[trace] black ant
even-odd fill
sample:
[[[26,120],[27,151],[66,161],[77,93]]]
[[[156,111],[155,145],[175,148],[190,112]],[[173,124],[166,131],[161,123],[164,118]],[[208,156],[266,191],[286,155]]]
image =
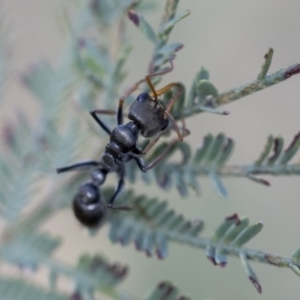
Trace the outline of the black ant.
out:
[[[137,146],[139,132],[144,137],[149,138],[157,135],[165,130],[169,124],[169,119],[171,119],[180,141],[182,141],[183,137],[175,120],[169,112],[175,102],[179,97],[181,93],[179,93],[172,98],[165,109],[160,105],[157,98],[168,91],[175,86],[182,86],[178,83],[171,83],[163,88],[156,91],[149,78],[170,73],[173,69],[173,63],[170,59],[171,67],[161,72],[149,75],[136,83],[119,99],[119,106],[117,114],[118,126],[114,128],[112,133],[96,114],[114,114],[114,111],[102,110],[94,110],[90,112],[95,121],[110,135],[110,140],[105,149],[100,161],[104,168],[110,171],[114,171],[118,166],[123,163],[124,157],[128,153],[140,155],[145,154],[154,146],[160,136],[153,141],[149,143],[147,147],[143,150]],[[130,122],[123,124],[123,107],[124,99],[136,90],[141,83],[146,81],[153,95],[146,93],[141,93],[137,98],[135,102],[130,106],[128,116]],[[144,165],[144,161],[133,155],[142,173],[152,168],[164,158],[167,153],[164,153],[155,159],[147,166]]]
[[[60,173],[90,167],[95,167],[91,174],[92,181],[84,184],[80,187],[78,192],[73,201],[73,206],[74,212],[78,220],[86,226],[93,227],[97,225],[106,213],[106,207],[103,201],[99,187],[106,181],[106,175],[110,172],[116,172],[119,178],[117,187],[112,197],[107,204],[107,208],[124,209],[122,210],[131,209],[128,207],[113,207],[114,202],[121,193],[125,184],[124,179],[125,175],[124,168],[124,164],[129,160],[134,159],[141,171],[145,172],[152,168],[157,164],[165,157],[172,146],[177,140],[170,143],[162,153],[146,166],[144,161],[139,155],[147,153],[156,143],[162,134],[166,131],[169,124],[169,119],[171,119],[177,133],[179,141],[182,141],[186,131],[186,129],[181,133],[173,117],[169,112],[173,105],[180,95],[180,92],[172,98],[165,109],[159,104],[157,97],[168,91],[175,86],[181,87],[179,83],[171,83],[163,88],[156,91],[150,80],[151,77],[162,75],[172,71],[173,69],[173,63],[170,59],[171,67],[161,72],[149,75],[136,83],[120,98],[117,114],[117,121],[118,125],[111,131],[108,127],[96,114],[115,114],[115,111],[103,110],[95,110],[90,112],[91,116],[110,137],[110,142],[106,145],[105,150],[99,161],[87,161],[74,164],[66,167],[58,168],[56,173]],[[123,124],[123,107],[124,99],[132,93],[146,80],[153,95],[147,93],[143,93],[139,95],[134,103],[130,106],[128,116],[130,122]],[[143,150],[138,148],[137,144],[139,132],[144,137],[148,137],[158,136]]]

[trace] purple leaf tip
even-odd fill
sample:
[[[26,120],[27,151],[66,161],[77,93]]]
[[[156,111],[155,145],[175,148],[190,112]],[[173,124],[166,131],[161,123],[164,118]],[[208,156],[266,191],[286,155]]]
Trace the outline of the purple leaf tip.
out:
[[[260,284],[259,284],[257,280],[250,276],[249,279],[256,289],[259,294],[263,293],[262,292],[262,288]]]
[[[138,15],[135,11],[131,10],[128,10],[127,15],[130,20],[138,27],[140,22],[140,19]]]
[[[207,258],[215,267],[217,264],[215,260],[212,256],[207,255]]]

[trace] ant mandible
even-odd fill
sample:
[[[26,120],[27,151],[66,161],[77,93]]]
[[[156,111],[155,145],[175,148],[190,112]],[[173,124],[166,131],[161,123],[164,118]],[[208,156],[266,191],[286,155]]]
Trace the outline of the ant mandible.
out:
[[[111,131],[108,127],[96,114],[114,114],[115,112],[107,110],[95,110],[90,112],[91,115],[101,128],[110,135],[110,140],[106,147],[99,161],[87,161],[57,169],[57,173],[60,173],[88,167],[97,167],[97,176],[99,177],[96,182],[87,183],[81,186],[78,193],[74,199],[73,206],[75,214],[82,223],[88,226],[89,220],[85,220],[85,216],[95,212],[95,216],[105,215],[105,206],[101,198],[101,194],[97,185],[102,185],[105,181],[107,173],[112,172],[116,172],[120,178],[115,192],[107,205],[108,208],[112,208],[115,201],[122,191],[125,183],[124,163],[131,159],[134,159],[141,171],[145,172],[152,168],[162,160],[166,156],[174,141],[170,143],[163,153],[146,166],[144,160],[138,155],[145,154],[152,148],[169,125],[169,119],[171,119],[180,141],[182,141],[184,133],[181,133],[176,122],[170,113],[171,108],[180,95],[180,92],[172,98],[165,109],[158,103],[158,96],[162,95],[175,86],[181,87],[179,83],[171,83],[163,88],[156,91],[150,80],[151,77],[163,75],[173,70],[173,62],[170,60],[171,67],[164,71],[149,75],[136,83],[120,98],[117,114],[117,121],[118,125]],[[147,93],[143,93],[139,95],[134,103],[130,106],[128,117],[130,122],[123,124],[123,107],[124,99],[132,93],[146,80],[153,95]],[[144,150],[137,147],[138,136],[139,132],[143,137],[151,137],[158,135]]]

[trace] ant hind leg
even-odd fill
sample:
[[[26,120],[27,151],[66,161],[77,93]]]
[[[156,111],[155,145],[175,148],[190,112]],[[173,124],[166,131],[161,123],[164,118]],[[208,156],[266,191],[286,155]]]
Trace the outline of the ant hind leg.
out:
[[[61,173],[71,171],[80,170],[84,170],[92,167],[96,167],[99,166],[99,162],[95,161],[84,161],[75,164],[60,168],[57,168],[56,171],[57,173]]]
[[[112,197],[108,203],[107,206],[109,209],[124,210],[132,210],[133,208],[129,206],[114,206],[114,203],[118,197],[119,197],[123,190],[125,185],[124,176],[122,176],[119,180],[117,187]]]

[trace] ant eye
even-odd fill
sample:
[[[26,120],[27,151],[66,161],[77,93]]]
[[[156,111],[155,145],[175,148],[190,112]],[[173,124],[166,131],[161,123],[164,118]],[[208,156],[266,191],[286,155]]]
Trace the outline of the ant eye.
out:
[[[140,102],[141,102],[145,101],[149,99],[149,94],[147,93],[143,93],[139,95],[136,100]]]

